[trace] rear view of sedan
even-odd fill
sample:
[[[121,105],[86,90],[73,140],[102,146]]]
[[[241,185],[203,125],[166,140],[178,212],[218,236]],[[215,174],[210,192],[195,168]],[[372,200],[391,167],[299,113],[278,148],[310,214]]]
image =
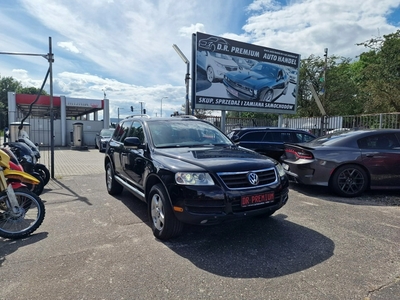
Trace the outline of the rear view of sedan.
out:
[[[316,139],[310,142],[297,145],[291,144],[285,144],[285,153],[281,158],[284,169],[289,178],[302,184],[328,186],[337,194],[344,197],[353,197],[358,196],[368,189],[400,189],[400,129],[374,129],[370,130],[348,131],[335,134],[329,134]]]

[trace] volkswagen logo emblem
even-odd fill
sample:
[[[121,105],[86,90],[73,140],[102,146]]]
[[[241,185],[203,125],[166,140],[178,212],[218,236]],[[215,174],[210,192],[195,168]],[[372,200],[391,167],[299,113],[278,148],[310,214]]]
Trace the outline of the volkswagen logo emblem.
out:
[[[259,178],[257,174],[252,172],[250,173],[248,173],[247,177],[250,183],[250,184],[254,185],[258,185],[259,181]]]

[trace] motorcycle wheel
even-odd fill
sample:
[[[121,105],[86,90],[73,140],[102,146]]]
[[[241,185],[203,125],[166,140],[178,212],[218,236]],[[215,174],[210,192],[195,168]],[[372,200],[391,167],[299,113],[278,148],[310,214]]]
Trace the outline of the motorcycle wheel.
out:
[[[20,206],[18,208],[18,213],[14,213],[11,208],[8,207],[7,202],[8,197],[6,192],[4,191],[0,193],[0,236],[4,238],[15,239],[23,238],[28,236],[40,227],[45,217],[45,207],[40,197],[25,188],[19,188],[14,190],[17,200]]]
[[[50,173],[48,169],[45,165],[38,163],[34,165],[34,171],[38,173],[42,177],[44,182],[44,187],[49,182],[50,178]]]
[[[43,179],[40,174],[39,174],[35,172],[30,174],[30,175],[34,176],[39,182],[39,183],[35,185],[36,184],[29,184],[25,183],[25,184],[29,190],[36,194],[38,196],[43,192],[44,188],[44,183]]]

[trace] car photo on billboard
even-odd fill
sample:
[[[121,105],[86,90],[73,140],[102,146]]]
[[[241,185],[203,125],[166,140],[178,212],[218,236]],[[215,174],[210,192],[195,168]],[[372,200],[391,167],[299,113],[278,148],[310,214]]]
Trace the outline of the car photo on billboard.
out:
[[[208,81],[212,83],[213,82],[221,81],[224,77],[225,73],[232,71],[237,71],[239,68],[236,62],[228,55],[216,52],[204,51],[197,51],[197,66],[206,72],[206,76]]]
[[[285,69],[277,65],[264,62],[260,62],[255,65],[247,72],[240,72],[238,71],[226,73],[224,77],[223,82],[226,87],[228,93],[241,100],[253,100],[265,102],[273,102],[282,95],[286,95],[289,83],[289,77]]]
[[[192,55],[194,59],[192,82],[193,99],[192,106],[199,109],[273,113],[287,113],[292,114],[296,112],[297,100],[298,70],[300,66],[300,55],[295,53],[282,50],[259,46],[197,32],[192,39],[193,50]]]

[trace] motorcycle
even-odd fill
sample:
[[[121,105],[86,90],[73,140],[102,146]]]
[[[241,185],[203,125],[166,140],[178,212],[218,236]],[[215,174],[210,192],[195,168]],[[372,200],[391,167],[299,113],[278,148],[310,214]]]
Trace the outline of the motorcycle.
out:
[[[39,196],[43,192],[45,184],[43,179],[40,173],[36,172],[34,168],[36,160],[31,151],[29,147],[22,143],[14,142],[16,143],[5,143],[4,148],[0,148],[7,153],[10,158],[10,168],[13,170],[17,170],[25,172],[31,175],[36,178],[39,182],[35,184],[26,183],[27,188],[34,193]]]
[[[49,182],[50,178],[50,173],[48,169],[45,165],[38,162],[41,156],[39,151],[38,144],[34,144],[29,138],[25,137],[18,138],[18,142],[21,142],[26,144],[32,151],[32,152],[36,159],[36,162],[34,166],[34,171],[40,174],[43,179],[45,185]]]
[[[15,153],[17,157],[20,161],[26,172],[30,173],[34,172],[39,174],[42,177],[44,186],[49,182],[50,178],[50,173],[48,169],[45,165],[38,162],[41,156],[39,150],[38,144],[34,144],[30,139],[26,131],[21,130],[19,134],[18,140],[14,142],[12,141],[5,142],[4,145],[9,144],[12,148],[13,152]],[[9,132],[8,127],[5,131],[5,140],[9,139]],[[22,153],[22,156],[15,152],[14,149]],[[26,145],[27,147],[22,148],[21,144],[22,145]],[[34,166],[30,166],[31,163]]]
[[[17,170],[12,170],[10,166],[10,156],[0,148],[0,237],[14,239],[25,238],[39,228],[43,221],[45,216],[45,207],[40,197],[27,189],[24,183],[36,184],[39,182],[36,178],[25,172]]]

